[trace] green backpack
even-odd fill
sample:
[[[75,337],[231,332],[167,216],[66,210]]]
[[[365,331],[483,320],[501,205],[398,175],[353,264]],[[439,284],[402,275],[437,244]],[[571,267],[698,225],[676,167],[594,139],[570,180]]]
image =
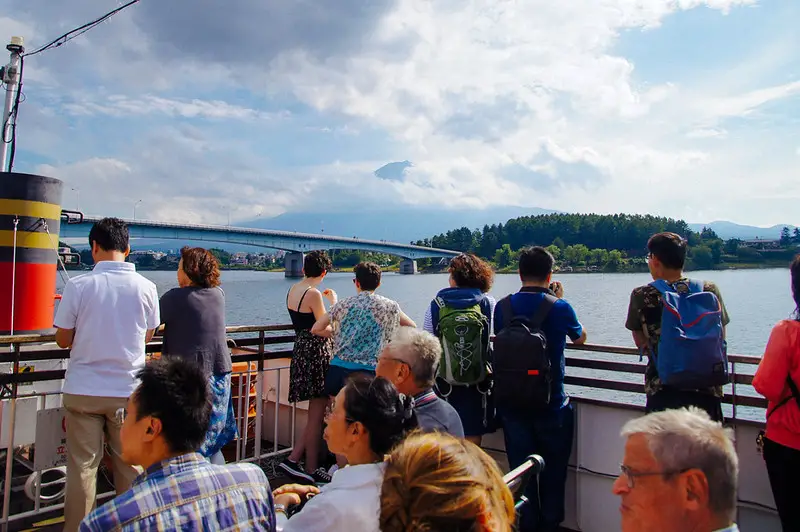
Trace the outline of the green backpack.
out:
[[[437,375],[452,385],[473,385],[484,381],[487,377],[489,360],[488,345],[484,339],[484,335],[489,326],[489,321],[481,311],[480,303],[465,308],[457,309],[449,306],[438,296],[435,300],[439,308],[439,316],[437,328],[437,334],[442,344],[443,354]]]

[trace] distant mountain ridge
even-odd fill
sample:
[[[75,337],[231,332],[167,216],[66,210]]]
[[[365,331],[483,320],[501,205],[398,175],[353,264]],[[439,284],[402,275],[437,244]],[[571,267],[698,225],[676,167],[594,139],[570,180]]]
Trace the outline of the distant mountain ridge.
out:
[[[754,239],[758,238],[765,239],[779,239],[783,227],[788,227],[792,232],[796,226],[789,224],[780,224],[769,227],[761,227],[738,224],[730,221],[715,221],[706,224],[694,223],[688,224],[692,230],[699,232],[705,227],[712,229],[721,238],[726,240],[732,238],[745,239]]]
[[[299,212],[286,213],[273,218],[253,220],[236,224],[245,227],[293,231],[316,234],[321,233],[346,237],[355,236],[366,239],[385,240],[404,243],[431,237],[436,234],[463,227],[474,229],[493,224],[504,223],[510,219],[518,217],[554,213],[558,211],[532,207],[491,207],[484,209],[407,208],[382,211],[378,209],[347,212]]]
[[[236,222],[231,225],[242,227],[294,231],[313,234],[323,233],[327,235],[392,241],[406,243],[423,239],[463,227],[474,229],[506,222],[517,217],[556,213],[560,211],[535,207],[521,207],[505,206],[482,209],[465,209],[423,208],[411,207],[403,209],[394,208],[384,211],[374,208],[349,212],[290,212],[271,218],[257,218],[253,220]],[[721,239],[753,239],[758,238],[779,239],[782,228],[786,225],[792,232],[796,226],[788,224],[780,224],[769,227],[761,227],[739,224],[728,221],[715,221],[708,223],[689,223],[690,229],[700,232],[705,226],[713,229]],[[143,239],[132,240],[132,248],[160,250],[178,249],[183,245],[195,245],[220,248],[229,251],[242,251],[259,252],[260,248],[229,244],[213,244],[209,242],[185,242]]]

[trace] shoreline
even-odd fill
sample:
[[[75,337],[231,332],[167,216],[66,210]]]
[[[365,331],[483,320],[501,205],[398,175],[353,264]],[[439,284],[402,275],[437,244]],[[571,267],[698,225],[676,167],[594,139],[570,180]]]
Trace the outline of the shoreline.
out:
[[[687,269],[686,272],[697,271],[725,271],[771,269],[788,269],[789,265],[782,262],[760,263],[721,265],[711,268],[699,270],[695,269]],[[630,268],[614,271],[599,269],[595,271],[588,271],[584,269],[573,271],[558,270],[553,272],[554,275],[567,275],[626,274],[648,273],[648,268]],[[279,273],[285,270],[283,266],[270,268],[262,267],[221,267],[220,271],[255,271]],[[136,267],[137,271],[176,271],[175,267]],[[496,269],[494,274],[517,274],[517,268],[506,267],[501,269]],[[447,273],[447,269],[438,269],[434,270],[420,270],[418,274],[440,274]],[[399,268],[395,265],[382,268],[383,273],[397,273]],[[331,270],[331,273],[347,273],[351,272],[351,267],[345,267]],[[89,269],[81,267],[77,268],[66,265],[67,271],[85,271]]]

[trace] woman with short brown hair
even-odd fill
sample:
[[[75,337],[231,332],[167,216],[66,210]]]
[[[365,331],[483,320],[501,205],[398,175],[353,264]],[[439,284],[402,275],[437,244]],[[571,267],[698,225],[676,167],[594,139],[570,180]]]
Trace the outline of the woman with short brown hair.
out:
[[[209,382],[213,395],[212,418],[206,438],[198,452],[218,463],[224,463],[221,453],[221,448],[237,436],[236,422],[230,390],[232,365],[230,351],[227,344],[225,313],[225,297],[220,285],[220,273],[218,260],[210,251],[203,248],[184,247],[181,251],[181,258],[178,266],[177,277],[179,287],[170,290],[160,298],[161,321],[164,325],[162,355],[185,358],[199,365],[209,377]]]
[[[490,265],[472,253],[463,253],[451,259],[449,269],[449,287],[440,290],[427,308],[422,329],[435,335],[441,339],[447,332],[440,327],[440,317],[444,312],[478,306],[485,320],[482,336],[482,348],[485,353],[488,349],[495,299],[488,295],[494,281],[494,272]],[[441,374],[441,370],[446,367],[447,361],[443,359],[440,365],[440,374],[436,382],[436,392],[453,406],[461,419],[466,438],[477,445],[481,444],[483,435],[495,431],[493,397],[490,393],[490,382],[488,377],[480,382],[469,385],[455,384],[444,379]]]

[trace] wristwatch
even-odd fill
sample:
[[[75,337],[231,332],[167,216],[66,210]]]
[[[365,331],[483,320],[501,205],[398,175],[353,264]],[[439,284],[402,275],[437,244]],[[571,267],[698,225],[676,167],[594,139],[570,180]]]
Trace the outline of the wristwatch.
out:
[[[277,513],[282,513],[288,517],[287,509],[285,505],[279,503],[275,503],[274,506],[274,511]]]

